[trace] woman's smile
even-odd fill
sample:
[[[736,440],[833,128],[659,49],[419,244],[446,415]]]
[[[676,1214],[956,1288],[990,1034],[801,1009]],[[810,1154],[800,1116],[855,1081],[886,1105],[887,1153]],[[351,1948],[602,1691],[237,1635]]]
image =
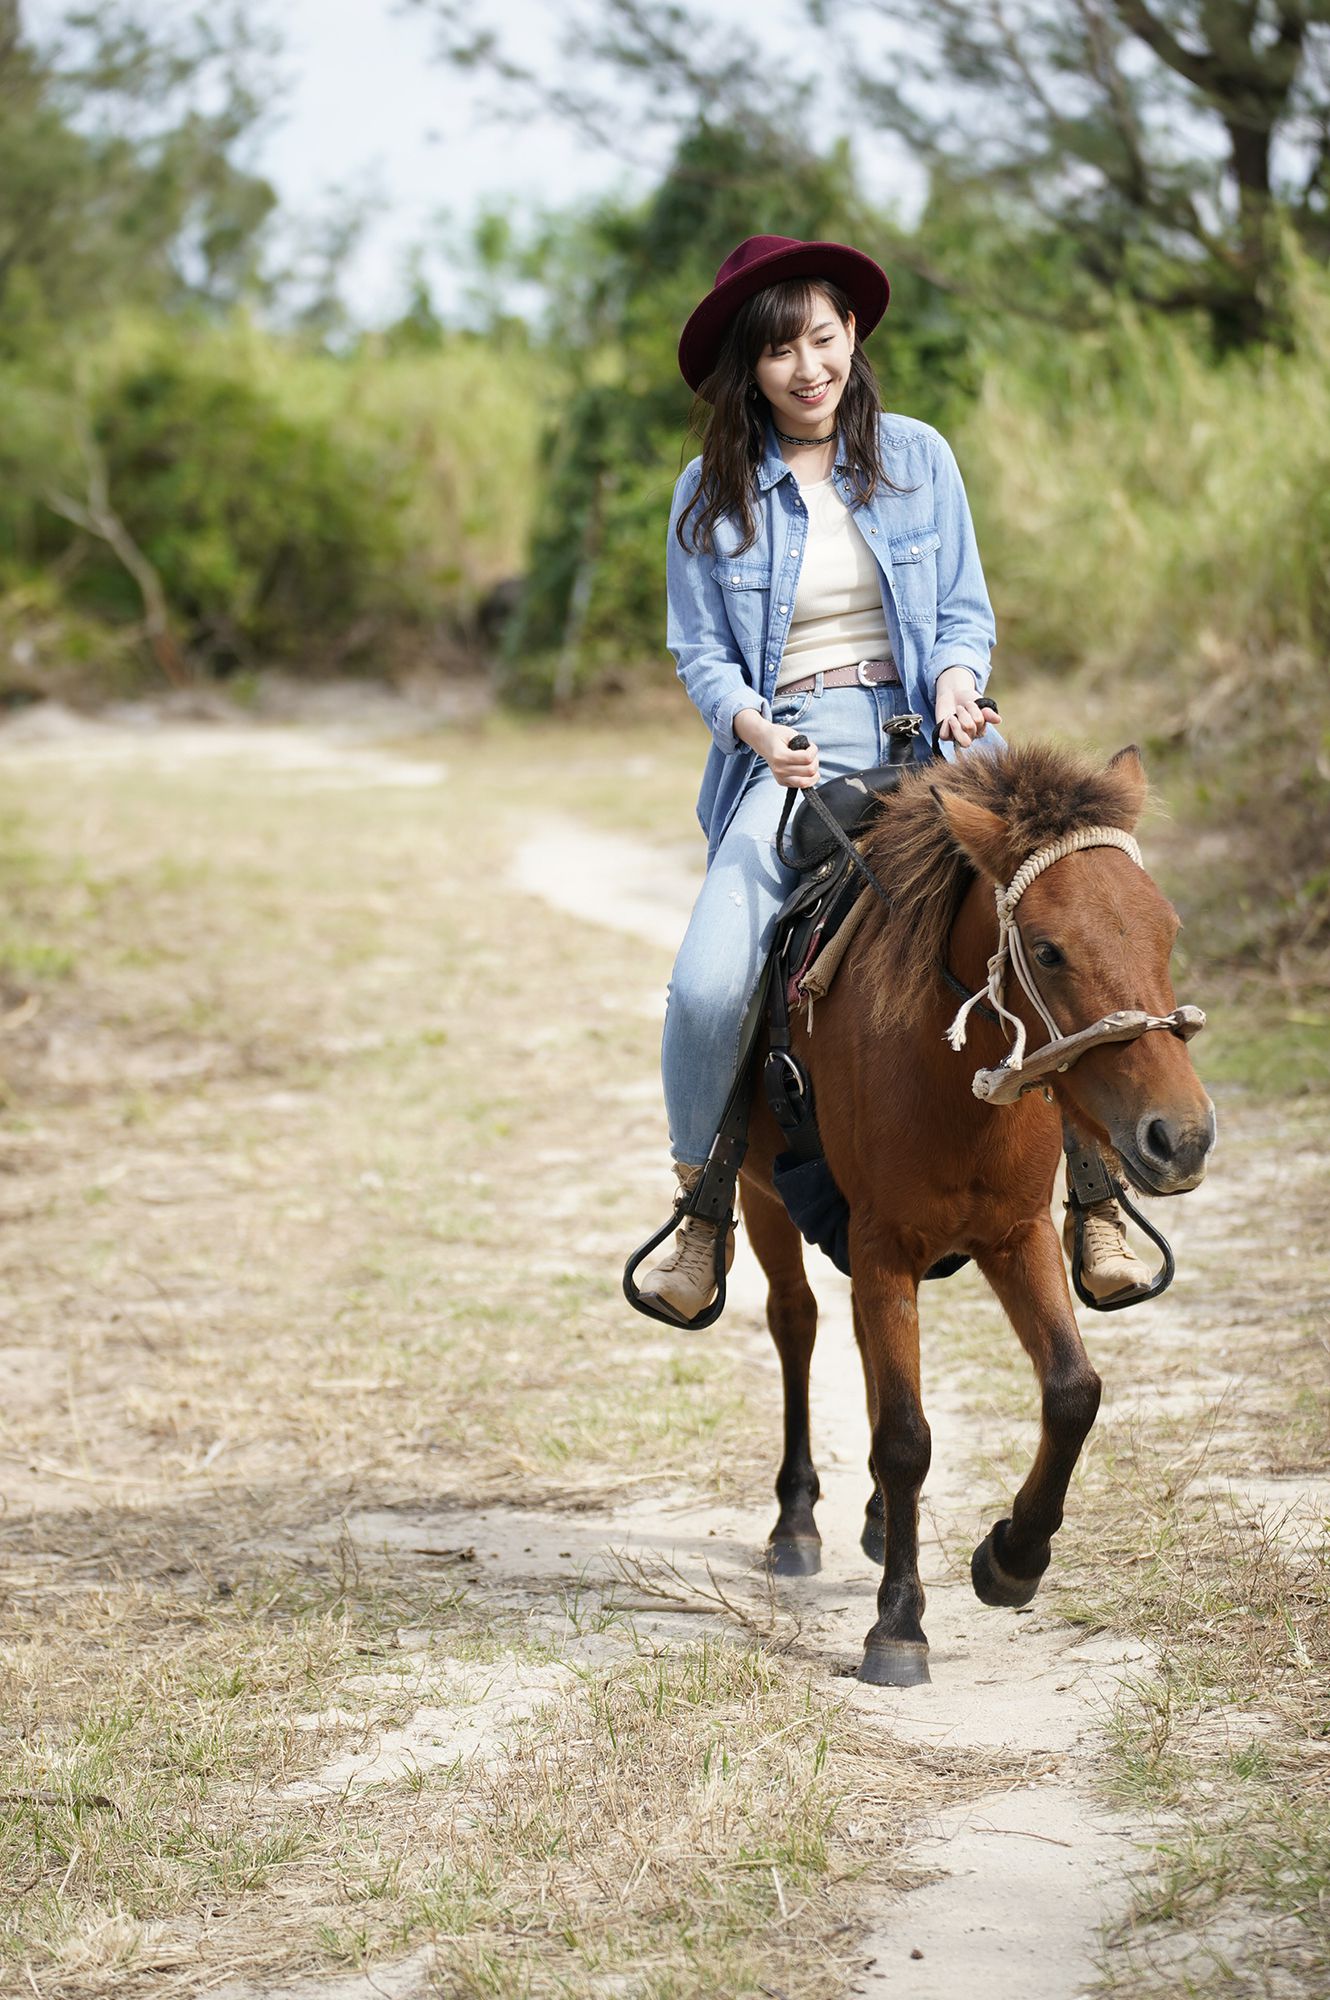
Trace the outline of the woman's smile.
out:
[[[814,294],[811,322],[795,338],[768,347],[752,366],[758,389],[765,396],[777,424],[795,436],[813,436],[825,430],[838,409],[849,378],[854,342],[854,315],[842,321],[830,298],[820,292]]]

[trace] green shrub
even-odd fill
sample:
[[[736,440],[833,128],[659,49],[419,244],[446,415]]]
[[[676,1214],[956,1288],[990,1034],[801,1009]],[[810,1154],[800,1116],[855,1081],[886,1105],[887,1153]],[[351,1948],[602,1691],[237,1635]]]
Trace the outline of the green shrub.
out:
[[[160,580],[176,635],[197,666],[225,671],[264,660],[372,665],[405,643],[429,649],[442,634],[465,638],[480,597],[520,564],[533,508],[533,473],[547,365],[525,348],[458,336],[428,352],[395,352],[378,340],[339,357],[260,332],[242,320],[217,328],[159,318],[121,322],[72,365],[13,365],[0,372],[0,535],[9,558],[0,571],[5,625],[23,621],[25,604],[41,599],[48,638],[58,609],[82,629],[105,630],[108,662],[144,615],[138,586],[105,539],[69,521],[67,509],[86,510],[99,477],[111,508]]]

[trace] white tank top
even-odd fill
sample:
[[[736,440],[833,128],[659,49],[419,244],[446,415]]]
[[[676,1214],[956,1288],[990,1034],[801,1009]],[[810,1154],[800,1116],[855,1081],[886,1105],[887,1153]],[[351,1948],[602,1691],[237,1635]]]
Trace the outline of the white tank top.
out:
[[[807,509],[806,541],[791,623],[776,682],[776,689],[807,676],[866,659],[889,660],[892,653],[883,610],[879,569],[831,478],[799,489]]]

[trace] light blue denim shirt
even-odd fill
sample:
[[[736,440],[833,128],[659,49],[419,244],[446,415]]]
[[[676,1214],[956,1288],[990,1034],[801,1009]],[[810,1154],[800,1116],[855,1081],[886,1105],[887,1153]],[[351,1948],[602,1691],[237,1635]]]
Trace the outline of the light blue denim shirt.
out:
[[[807,513],[794,472],[783,460],[771,426],[756,477],[757,540],[744,554],[734,554],[741,532],[731,520],[718,523],[714,552],[692,554],[679,546],[675,526],[700,483],[701,458],[691,461],[676,484],[667,547],[668,643],[683,684],[713,736],[696,809],[713,855],[737,804],[756,753],[733,733],[736,714],[751,706],[770,718],[775,680],[791,623],[807,531]],[[935,428],[906,416],[887,414],[880,418],[883,466],[895,490],[881,490],[854,515],[879,566],[886,624],[909,707],[921,715],[930,738],[934,725],[933,697],[939,673],[952,664],[968,668],[983,691],[996,634],[966,496],[952,451]],[[852,505],[853,492],[843,458],[838,456],[833,476],[844,501]]]

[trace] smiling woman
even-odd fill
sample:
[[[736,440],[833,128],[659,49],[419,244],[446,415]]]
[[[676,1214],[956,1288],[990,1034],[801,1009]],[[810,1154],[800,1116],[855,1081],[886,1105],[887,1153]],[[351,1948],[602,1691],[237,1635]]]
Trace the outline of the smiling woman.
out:
[[[860,344],[886,311],[891,287],[876,262],[846,245],[756,236],[734,250],[682,332],[678,362],[704,413],[704,448],[677,485],[667,553],[669,643],[686,689],[713,734],[698,810],[709,844],[708,873],[673,973],[663,1049],[665,1095],[682,1200],[697,1186],[734,1076],[741,1024],[793,876],[773,852],[773,835],[786,791],[881,763],[892,723],[909,712],[959,747],[983,737],[991,715],[978,706],[995,633],[961,478],[945,441],[923,422],[883,413],[875,376]],[[695,1319],[714,1296],[715,1224],[685,1216],[671,1251],[640,1287],[656,1306],[683,1324]]]

